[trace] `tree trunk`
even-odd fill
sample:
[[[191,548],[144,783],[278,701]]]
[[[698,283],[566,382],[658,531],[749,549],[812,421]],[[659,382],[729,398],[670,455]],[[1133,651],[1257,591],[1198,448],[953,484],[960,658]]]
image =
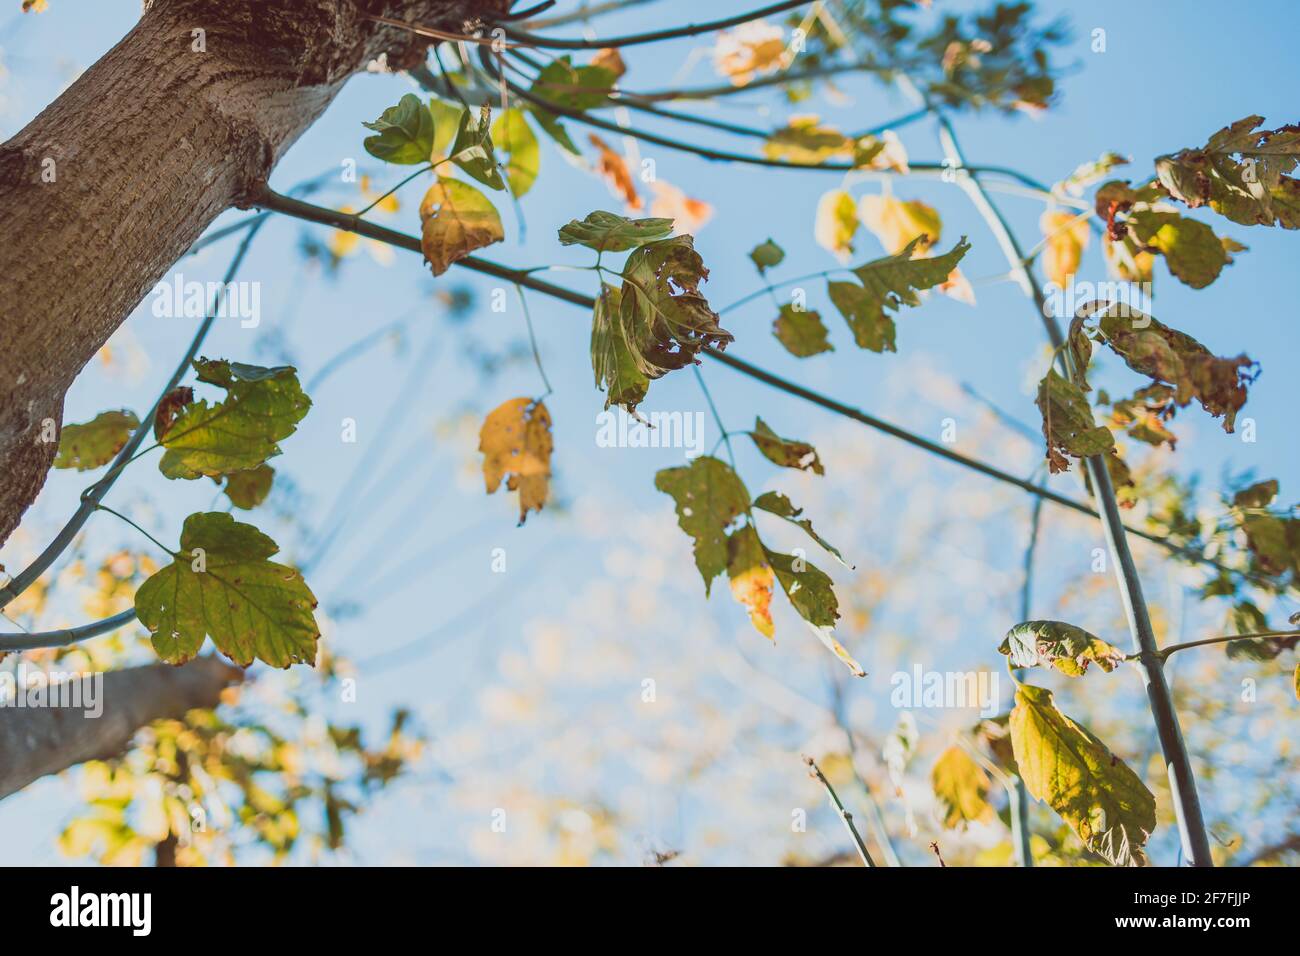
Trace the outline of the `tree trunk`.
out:
[[[81,701],[102,704],[102,713],[94,717],[84,709],[51,706],[20,708],[9,705],[0,710],[0,799],[11,795],[44,775],[57,773],[84,761],[114,757],[124,752],[137,730],[156,719],[181,717],[190,709],[216,707],[222,689],[243,679],[243,671],[215,657],[202,657],[180,667],[158,664],[113,671],[102,675],[102,685],[92,697],[83,693]]]
[[[296,139],[318,118],[351,75],[382,54],[392,70],[422,64],[429,40],[364,18],[374,14],[459,32],[505,13],[509,0],[148,0],[143,15],[131,32],[0,150],[0,216],[7,239],[0,246],[0,546],[39,492],[57,447],[64,393],[81,369],[132,310],[218,214],[245,201]]]

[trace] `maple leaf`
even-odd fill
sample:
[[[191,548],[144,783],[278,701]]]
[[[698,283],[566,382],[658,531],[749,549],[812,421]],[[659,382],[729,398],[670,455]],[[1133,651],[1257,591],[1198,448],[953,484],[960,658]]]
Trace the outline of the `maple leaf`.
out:
[[[731,525],[749,506],[749,495],[742,481],[727,464],[711,456],[699,456],[688,465],[661,470],[655,474],[655,488],[673,497],[680,528],[693,539],[694,560],[709,594],[713,579],[728,568],[728,531]]]
[[[992,785],[989,776],[969,754],[959,746],[954,745],[946,749],[937,760],[931,772],[932,788],[940,804],[944,828],[949,829],[964,828],[968,823],[989,821],[994,817],[994,810],[987,800]]]

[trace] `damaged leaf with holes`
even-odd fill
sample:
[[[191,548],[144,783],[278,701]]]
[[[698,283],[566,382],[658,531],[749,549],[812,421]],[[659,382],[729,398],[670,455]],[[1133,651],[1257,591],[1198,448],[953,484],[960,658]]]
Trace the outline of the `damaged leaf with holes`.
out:
[[[623,281],[620,314],[624,336],[637,369],[649,379],[659,378],[668,372],[697,362],[697,355],[706,348],[724,349],[735,337],[719,325],[719,318],[698,288],[709,275],[688,234],[644,244],[630,253],[622,271]]]
[[[1015,668],[1051,666],[1069,677],[1081,677],[1093,662],[1105,672],[1112,672],[1126,657],[1121,650],[1081,628],[1065,622],[1040,620],[1020,623],[1011,629],[997,650],[1007,656]]]
[[[756,418],[754,429],[749,434],[761,453],[770,461],[780,466],[800,470],[810,471],[818,475],[824,475],[824,468],[814,447],[810,443],[780,437],[760,418]]]
[[[713,456],[699,456],[688,465],[661,470],[655,475],[655,488],[673,497],[679,525],[692,539],[695,562],[703,580],[708,595],[713,580],[728,567],[728,532],[732,524],[749,506],[749,495],[743,483],[730,466]]]
[[[544,403],[525,397],[520,397],[505,402],[487,415],[481,428],[479,450],[484,455],[483,470],[487,494],[493,494],[505,479],[508,490],[517,491],[519,496],[520,525],[524,525],[529,511],[541,511],[548,497],[553,447],[550,415]]]
[[[314,663],[320,631],[313,614],[317,601],[296,569],[267,560],[278,552],[278,545],[254,526],[238,522],[224,512],[194,513],[186,519],[173,561],[143,582],[133,600],[139,620],[151,631],[153,646],[163,660],[177,665],[196,656],[208,636],[220,652],[243,667],[258,659],[274,667],[287,667],[295,662]]]
[[[1132,370],[1173,387],[1172,403],[1181,409],[1195,399],[1211,417],[1220,418],[1225,432],[1233,433],[1237,413],[1247,401],[1247,389],[1258,373],[1257,364],[1244,354],[1231,358],[1217,357],[1191,336],[1164,325],[1148,315],[1123,306],[1114,306],[1099,318],[1098,328],[1106,343]]]

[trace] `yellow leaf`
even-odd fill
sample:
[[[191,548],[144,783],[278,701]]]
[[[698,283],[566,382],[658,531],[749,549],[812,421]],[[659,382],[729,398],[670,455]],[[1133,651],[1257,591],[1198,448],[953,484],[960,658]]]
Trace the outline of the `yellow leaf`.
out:
[[[483,469],[487,493],[494,493],[508,473],[507,489],[519,492],[520,514],[519,525],[523,524],[530,509],[540,512],[547,499],[553,444],[550,415],[544,404],[525,397],[509,400],[488,414],[481,429],[479,449],[484,455]]]
[[[746,525],[735,532],[728,538],[728,561],[727,570],[733,597],[748,609],[750,619],[756,629],[770,640],[774,637],[774,627],[770,608],[775,577],[772,567],[766,559],[762,545],[753,527]]]
[[[615,80],[621,78],[626,72],[626,65],[617,48],[606,48],[597,52],[588,66],[605,69],[612,73]]]
[[[502,240],[505,234],[499,215],[489,199],[472,186],[457,180],[445,179],[437,181],[426,193],[419,210],[423,226],[421,246],[435,276],[444,273],[452,263],[483,247]]]
[[[1045,237],[1043,252],[1043,266],[1047,278],[1062,289],[1067,285],[1070,277],[1076,273],[1089,239],[1087,217],[1073,212],[1048,210],[1040,217],[1040,226]]]
[[[1126,238],[1121,241],[1115,241],[1106,236],[1103,242],[1103,253],[1110,275],[1127,282],[1147,282],[1151,281],[1154,256],[1151,252],[1136,251],[1131,239]]]
[[[629,210],[634,211],[640,210],[644,204],[637,192],[634,181],[623,158],[616,153],[599,137],[594,134],[589,134],[589,141],[598,151],[597,172],[605,178],[613,194],[624,200]]]
[[[972,306],[976,305],[976,299],[972,284],[964,275],[959,268],[954,268],[946,280],[934,288],[939,292],[965,304]]]
[[[816,241],[843,261],[853,252],[852,239],[858,226],[855,203],[851,194],[843,190],[832,190],[823,195],[818,203],[814,231]]]
[[[992,819],[994,812],[987,799],[990,788],[990,778],[974,759],[959,746],[951,746],[940,755],[933,768],[931,776],[932,787],[943,811],[943,826],[948,829],[962,827],[971,822],[979,822]]]
[[[714,48],[714,65],[719,75],[728,77],[735,86],[745,86],[757,75],[773,72],[781,65],[785,49],[784,29],[778,25],[770,24],[763,20],[745,22],[734,30],[720,32]]]
[[[880,195],[868,195],[863,197],[858,206],[858,216],[867,229],[874,233],[890,255],[897,255],[914,240],[924,237],[915,248],[914,257],[920,257],[941,239],[941,220],[936,210],[919,200],[902,201],[892,196]]]
[[[656,196],[651,204],[650,213],[652,217],[666,218],[674,220],[674,226],[679,233],[695,234],[713,217],[714,207],[706,202],[686,196],[681,189],[661,180],[657,180],[650,185]]]

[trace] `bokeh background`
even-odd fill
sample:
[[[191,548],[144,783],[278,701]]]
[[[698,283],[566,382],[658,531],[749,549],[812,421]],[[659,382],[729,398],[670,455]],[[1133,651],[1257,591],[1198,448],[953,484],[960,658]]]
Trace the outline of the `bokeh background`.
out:
[[[541,392],[517,299],[491,312],[492,281],[457,269],[435,281],[417,256],[277,218],[259,234],[238,278],[261,283],[262,323],[253,330],[220,320],[202,352],[235,360],[298,366],[315,405],[278,460],[273,500],[252,518],[276,538],[319,596],[330,651],[349,660],[358,699],[315,694],[312,713],[383,730],[394,707],[408,707],[428,744],[403,775],[351,821],[347,850],[329,855],[304,842],[291,861],[386,863],[760,864],[838,860],[850,847],[799,755],[821,756],[851,804],[863,799],[843,769],[846,724],[857,733],[858,759],[905,863],[932,865],[928,842],[939,839],[950,864],[1009,860],[1008,830],[997,820],[957,834],[939,829],[927,777],[934,757],[978,717],[974,710],[915,709],[910,718],[890,703],[892,673],[990,669],[1011,692],[996,645],[1018,617],[1032,499],[706,362],[701,369],[728,428],[748,429],[758,413],[780,433],[813,441],[826,465],[825,477],[781,472],[744,443],[736,448],[750,490],[785,489],[857,568],[830,567],[844,613],[839,636],[870,673],[855,681],[782,605],[774,645],[758,635],[721,585],[706,599],[669,499],[653,489],[654,471],[683,462],[681,449],[600,448],[588,352],[589,316],[532,293],[528,302],[553,392],[555,501],[520,528],[512,499],[484,495],[476,437],[484,413],[509,398]],[[1040,18],[1063,17],[1072,30],[1060,103],[1041,117],[961,114],[955,122],[970,162],[1009,165],[1050,183],[1109,149],[1132,157],[1135,179],[1158,154],[1201,143],[1225,123],[1259,112],[1269,128],[1295,121],[1293,47],[1300,9],[1287,1],[1137,3],[1103,0],[1082,5],[1043,0]],[[763,296],[723,316],[738,355],[938,441],[945,418],[956,421],[958,449],[1028,477],[1042,459],[1031,390],[1048,362],[1041,328],[984,225],[955,186],[917,177],[892,184],[899,197],[924,199],[943,214],[944,247],[966,234],[976,307],[938,296],[899,317],[897,355],[854,350],[818,282],[807,283],[811,305],[825,314],[837,350],[805,361],[790,357],[769,334],[775,307]],[[1177,417],[1178,451],[1135,458],[1200,482],[1202,509],[1224,511],[1218,493],[1245,474],[1280,478],[1284,501],[1297,492],[1295,235],[1214,225],[1250,246],[1212,287],[1194,292],[1157,267],[1154,313],[1222,354],[1248,353],[1263,365],[1243,414],[1255,420],[1257,441],[1248,444],[1193,409]],[[1295,831],[1294,699],[1283,669],[1228,661],[1214,648],[1180,655],[1171,668],[1219,856],[1240,863]],[[658,177],[713,206],[696,244],[712,273],[704,291],[718,309],[762,288],[746,253],[769,236],[788,251],[778,281],[837,264],[813,239],[814,207],[838,174],[728,166],[610,136],[611,145],[656,162]],[[138,3],[54,0],[45,15],[0,12],[0,139],[13,135],[134,24]],[[404,75],[358,75],[273,173],[278,190],[326,173],[318,203],[359,208],[370,200],[336,174],[349,157],[370,175],[371,196],[408,173],[364,154],[362,125],[415,87]],[[1104,545],[1097,524],[1048,504],[1042,513],[1031,616],[1067,619],[1128,646],[1112,574],[1092,572],[1093,549]],[[66,421],[85,421],[104,408],[147,409],[192,335],[195,320],[154,318],[145,300],[68,393]],[[483,254],[511,266],[586,264],[582,251],[557,245],[556,228],[597,208],[622,211],[602,180],[544,140],[540,181],[515,212],[503,206],[508,239]],[[1152,859],[1177,862],[1166,784],[1136,671],[1066,681],[1045,677],[1066,712],[1085,722],[1146,777],[1161,803]],[[734,96],[707,114],[775,128],[793,113],[815,112],[841,130],[868,127],[912,111],[903,95],[866,77],[844,77],[834,94],[792,107],[772,92]],[[0,863],[64,863],[56,837],[84,807],[76,769],[0,803]],[[1221,633],[1225,606],[1188,597],[1204,577],[1138,542],[1144,583],[1164,641]],[[186,514],[214,506],[212,484],[164,481],[147,458],[132,466],[108,502],[168,541]],[[81,623],[91,568],[108,553],[143,542],[120,523],[99,517],[54,574],[56,585],[32,630]],[[706,37],[624,51],[630,86],[716,83]],[[0,558],[12,570],[38,551],[72,510],[87,477],[57,471]],[[597,37],[700,19],[700,4],[667,0],[595,20]],[[694,376],[680,372],[655,384],[645,410],[706,412],[706,449],[719,438]],[[312,676],[259,669],[245,701],[272,709],[290,684],[310,688]],[[238,241],[231,237],[176,265],[186,279],[219,280]],[[1008,194],[997,198],[1029,246],[1037,241],[1041,202]],[[376,222],[417,233],[421,186],[414,182]],[[912,159],[941,158],[931,123],[899,130]],[[902,720],[912,749],[888,764],[885,744]],[[548,278],[591,293],[590,274],[554,272]],[[1105,277],[1095,236],[1080,277]],[[1050,479],[1063,494],[1084,495],[1077,471]],[[1054,842],[1059,820],[1038,805],[1034,825]],[[1120,389],[1136,381],[1111,363],[1097,374]],[[884,254],[870,235],[860,234],[857,259]],[[801,544],[794,529],[771,530],[783,551]],[[1240,701],[1242,678],[1259,679],[1258,700]],[[343,419],[356,420],[356,443],[340,440]],[[807,832],[791,831],[797,808],[809,811]],[[1106,52],[1091,52],[1093,29],[1106,30]],[[490,827],[496,809],[507,811],[506,833]],[[496,548],[506,551],[506,573],[492,571]],[[693,141],[734,145],[704,130]],[[1265,608],[1281,624],[1295,608]],[[713,16],[745,6],[709,4]],[[268,858],[250,846],[242,862]]]

